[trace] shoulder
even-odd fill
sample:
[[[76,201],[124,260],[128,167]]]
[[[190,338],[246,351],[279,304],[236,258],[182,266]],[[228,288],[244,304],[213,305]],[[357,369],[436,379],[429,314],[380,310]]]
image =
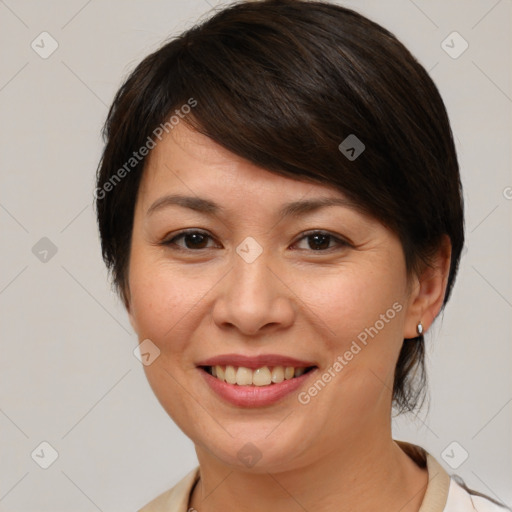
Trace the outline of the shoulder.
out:
[[[468,488],[461,479],[457,479],[452,476],[450,481],[450,485],[446,505],[443,512],[504,512],[511,511],[511,509],[497,503],[490,498],[479,493],[475,495],[473,490]]]
[[[428,473],[428,482],[424,497],[419,512],[512,512],[512,509],[488,496],[468,487],[460,476],[456,474],[450,475],[438,461],[427,451],[421,447],[404,441],[394,440],[404,452],[405,451],[420,467],[427,467]]]
[[[196,467],[178,482],[175,486],[159,495],[151,501],[138,510],[138,512],[160,512],[164,510],[167,512],[187,512],[190,494],[199,477],[199,467]]]

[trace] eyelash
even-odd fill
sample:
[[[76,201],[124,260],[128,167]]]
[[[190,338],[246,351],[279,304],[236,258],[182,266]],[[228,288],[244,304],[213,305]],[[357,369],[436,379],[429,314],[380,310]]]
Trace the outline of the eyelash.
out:
[[[175,241],[190,235],[197,234],[208,237],[211,239],[213,238],[207,233],[199,230],[194,229],[192,230],[186,230],[179,233],[168,240],[163,241],[160,245],[166,246],[173,250],[189,252],[201,252],[210,249],[209,247],[198,249],[191,249],[177,245]],[[333,241],[337,244],[339,249],[353,246],[349,242],[338,237],[328,232],[320,230],[310,230],[301,234],[299,239],[292,245],[294,245],[303,240],[316,235],[330,237],[329,241]],[[308,252],[321,253],[331,252],[331,251],[336,249],[336,247],[330,247],[327,249],[317,249],[319,250],[309,249]]]

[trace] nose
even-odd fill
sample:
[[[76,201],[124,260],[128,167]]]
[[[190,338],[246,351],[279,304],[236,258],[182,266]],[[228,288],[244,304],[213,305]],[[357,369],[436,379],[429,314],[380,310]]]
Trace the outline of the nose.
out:
[[[253,336],[259,334],[266,334],[286,328],[293,324],[295,316],[295,305],[293,292],[286,286],[285,281],[278,273],[270,267],[268,259],[263,252],[255,261],[248,262],[235,253],[233,257],[233,268],[227,275],[218,290],[218,294],[212,312],[213,321],[221,329],[237,330],[244,335]]]

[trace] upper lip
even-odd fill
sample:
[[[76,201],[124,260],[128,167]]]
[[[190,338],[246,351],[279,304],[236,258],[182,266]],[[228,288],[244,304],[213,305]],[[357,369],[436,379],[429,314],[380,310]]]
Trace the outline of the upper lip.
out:
[[[224,354],[215,356],[197,363],[197,366],[229,366],[244,367],[254,369],[260,368],[266,366],[274,366],[293,367],[297,368],[302,367],[308,367],[315,366],[315,363],[282,355],[272,354],[263,354],[255,356],[248,356],[237,354]]]

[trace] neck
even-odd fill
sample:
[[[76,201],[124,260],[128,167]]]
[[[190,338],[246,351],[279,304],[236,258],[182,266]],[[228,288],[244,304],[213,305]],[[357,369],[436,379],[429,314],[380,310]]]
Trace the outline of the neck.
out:
[[[266,510],[279,510],[283,512],[294,512],[301,509],[319,512],[342,512],[379,510],[383,512],[417,512],[423,499],[428,481],[427,468],[421,468],[401,450],[389,435],[385,439],[382,435],[358,440],[344,444],[340,449],[330,452],[323,457],[317,457],[314,463],[278,473],[254,473],[236,470],[219,463],[208,454],[196,448],[200,465],[200,479],[193,492],[190,506],[199,512],[209,512],[221,510],[243,510],[248,512]]]

